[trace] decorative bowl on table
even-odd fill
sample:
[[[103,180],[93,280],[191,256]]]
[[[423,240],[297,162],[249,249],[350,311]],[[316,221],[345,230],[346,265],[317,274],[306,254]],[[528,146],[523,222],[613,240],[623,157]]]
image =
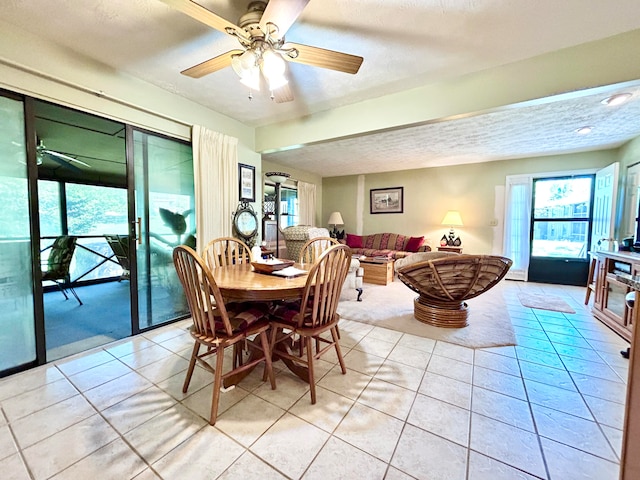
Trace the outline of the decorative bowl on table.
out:
[[[293,260],[281,259],[269,259],[261,262],[253,261],[251,264],[256,272],[270,274],[276,271],[281,270],[287,267],[294,265],[295,262]]]

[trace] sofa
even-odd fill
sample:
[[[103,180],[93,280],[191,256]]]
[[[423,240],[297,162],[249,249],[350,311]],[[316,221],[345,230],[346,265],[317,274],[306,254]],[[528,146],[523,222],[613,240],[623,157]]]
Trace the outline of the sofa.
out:
[[[312,238],[325,237],[330,237],[328,229],[321,227],[316,227],[301,225],[287,227],[281,231],[286,242],[287,254],[287,258],[299,262],[301,250],[305,243]],[[351,262],[349,270],[342,291],[341,300],[351,300],[355,296],[356,301],[361,301],[363,279],[364,271],[360,266],[360,262],[354,258]]]
[[[351,249],[354,255],[364,255],[369,257],[378,256],[383,256],[395,259],[404,258],[416,252],[426,252],[431,251],[430,246],[424,243],[424,237],[414,237],[393,233],[379,233],[360,236],[347,233],[345,238],[345,242]]]

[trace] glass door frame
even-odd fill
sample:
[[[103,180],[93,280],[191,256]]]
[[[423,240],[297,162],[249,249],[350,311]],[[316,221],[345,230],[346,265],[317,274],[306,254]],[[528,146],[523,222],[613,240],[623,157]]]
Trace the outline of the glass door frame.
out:
[[[29,221],[29,231],[30,239],[32,292],[33,312],[33,330],[35,345],[34,360],[0,371],[0,377],[8,376],[46,363],[45,325],[44,321],[43,288],[40,279],[42,275],[40,265],[40,247],[39,243],[40,233],[39,222],[32,219],[38,219],[38,197],[37,180],[38,174],[36,156],[36,144],[34,99],[28,96],[5,90],[0,88],[0,96],[14,100],[22,103],[26,156],[26,172]]]
[[[150,325],[144,329],[140,327],[140,313],[139,276],[137,248],[138,242],[145,241],[149,246],[149,238],[142,239],[142,226],[145,225],[144,231],[148,238],[150,216],[148,208],[139,216],[136,209],[136,173],[134,132],[161,138],[191,146],[190,142],[156,132],[126,124],[125,135],[127,166],[127,190],[129,229],[131,308],[132,336],[140,333],[163,327],[169,324],[188,318],[189,314],[183,315],[162,323]],[[143,165],[144,170],[142,179],[146,184],[143,192],[145,205],[149,206],[149,166],[146,161]],[[151,261],[148,254],[145,260],[147,273],[151,271]],[[143,301],[147,301],[147,308],[152,300],[149,295]],[[147,312],[152,310],[148,307]]]
[[[546,283],[587,286],[587,281],[589,264],[588,247],[591,243],[591,229],[593,218],[593,209],[595,185],[595,174],[586,173],[575,175],[563,175],[535,178],[533,179],[531,197],[530,236],[530,243],[528,277],[528,281]],[[569,180],[582,178],[591,178],[591,190],[589,194],[589,212],[587,217],[537,218],[535,214],[535,206],[536,186],[537,182]],[[533,255],[535,230],[535,224],[542,221],[550,223],[573,222],[586,222],[586,238],[584,258],[577,257],[547,256]]]

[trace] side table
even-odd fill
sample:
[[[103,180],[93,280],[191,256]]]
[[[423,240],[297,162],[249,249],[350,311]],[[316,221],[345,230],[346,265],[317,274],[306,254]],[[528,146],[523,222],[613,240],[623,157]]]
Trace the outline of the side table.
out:
[[[437,249],[439,251],[451,252],[458,253],[462,253],[462,247],[448,246],[438,246]]]

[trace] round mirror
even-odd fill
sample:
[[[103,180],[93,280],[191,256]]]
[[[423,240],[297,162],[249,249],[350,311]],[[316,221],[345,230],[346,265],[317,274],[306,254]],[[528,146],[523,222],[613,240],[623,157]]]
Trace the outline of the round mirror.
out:
[[[233,229],[237,236],[250,246],[252,246],[253,240],[258,231],[258,221],[256,213],[248,203],[242,202],[234,214],[233,221]]]

